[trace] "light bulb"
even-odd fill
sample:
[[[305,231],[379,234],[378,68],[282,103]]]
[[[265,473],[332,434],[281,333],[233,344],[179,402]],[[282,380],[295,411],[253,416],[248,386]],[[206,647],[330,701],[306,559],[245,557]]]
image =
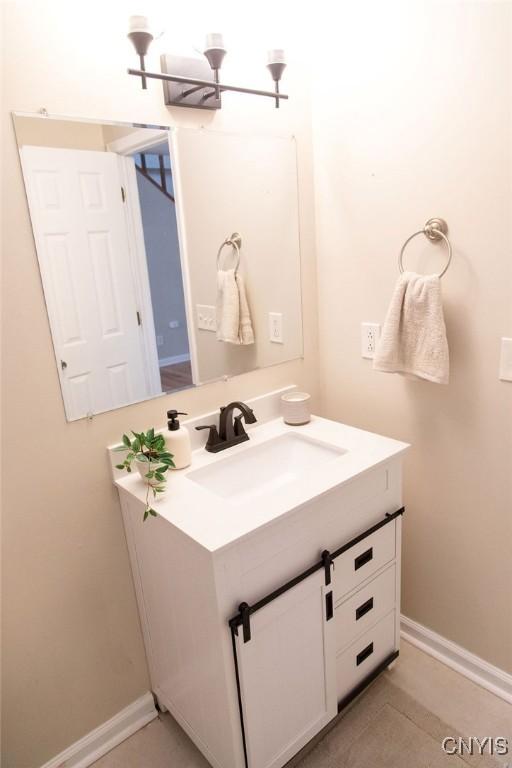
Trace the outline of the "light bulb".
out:
[[[129,27],[128,34],[140,32],[144,32],[150,34],[152,34],[148,17],[140,15],[133,15],[129,17]]]
[[[283,49],[273,49],[268,51],[268,64],[286,64],[286,60],[285,55]]]
[[[207,33],[205,41],[205,50],[214,49],[224,49],[224,45],[223,36],[221,33]]]

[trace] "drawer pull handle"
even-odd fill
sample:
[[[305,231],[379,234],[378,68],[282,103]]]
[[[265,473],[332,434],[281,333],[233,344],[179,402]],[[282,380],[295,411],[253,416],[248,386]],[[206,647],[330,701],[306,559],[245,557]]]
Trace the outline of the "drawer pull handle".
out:
[[[330,592],[326,593],[325,597],[326,607],[326,621],[327,621],[333,618],[333,595],[332,590]]]
[[[358,654],[356,658],[356,665],[358,666],[364,661],[373,653],[374,649],[373,642],[372,642]]]
[[[374,608],[374,601],[373,597],[372,597],[362,604],[357,608],[355,613],[356,617],[356,621],[357,621]]]
[[[357,570],[369,562],[373,559],[373,548],[371,547],[360,555],[354,560],[354,569]]]

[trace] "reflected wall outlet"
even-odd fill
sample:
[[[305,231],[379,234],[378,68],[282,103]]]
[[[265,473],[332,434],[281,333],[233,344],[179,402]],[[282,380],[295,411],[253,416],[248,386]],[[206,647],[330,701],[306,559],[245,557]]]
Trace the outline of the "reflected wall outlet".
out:
[[[373,359],[375,354],[376,345],[380,335],[380,325],[375,323],[366,323],[361,323],[361,357],[368,359]]]
[[[169,328],[174,329],[179,328],[180,324],[181,323],[177,320],[171,320],[169,323]]]
[[[204,305],[196,305],[197,325],[198,329],[215,332],[217,328],[216,323],[216,310],[214,306]]]
[[[269,338],[271,342],[283,344],[283,316],[281,313],[277,313],[269,312]]]
[[[163,336],[164,335],[157,335],[156,338],[156,342],[157,346],[162,346],[164,341]]]

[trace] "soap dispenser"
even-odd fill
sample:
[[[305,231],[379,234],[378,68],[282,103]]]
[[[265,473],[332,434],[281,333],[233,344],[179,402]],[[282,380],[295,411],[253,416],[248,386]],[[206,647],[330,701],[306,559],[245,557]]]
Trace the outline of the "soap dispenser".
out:
[[[189,432],[186,427],[180,427],[180,423],[178,419],[178,415],[188,415],[185,413],[170,409],[167,413],[168,421],[168,427],[170,434],[166,441],[167,449],[173,456],[173,461],[175,465],[175,469],[181,469],[191,465],[191,444]]]

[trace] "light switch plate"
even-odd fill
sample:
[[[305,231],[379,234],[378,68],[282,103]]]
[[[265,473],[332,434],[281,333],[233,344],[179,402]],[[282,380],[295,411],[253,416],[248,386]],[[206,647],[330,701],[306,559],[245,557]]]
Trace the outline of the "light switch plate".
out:
[[[282,313],[269,312],[269,338],[272,343],[278,343],[283,344],[283,317]]]
[[[512,381],[512,338],[502,337],[501,340],[501,349],[500,362],[499,379],[505,381]]]
[[[196,305],[197,325],[198,329],[215,332],[217,328],[216,323],[216,309],[214,306],[206,305]]]

